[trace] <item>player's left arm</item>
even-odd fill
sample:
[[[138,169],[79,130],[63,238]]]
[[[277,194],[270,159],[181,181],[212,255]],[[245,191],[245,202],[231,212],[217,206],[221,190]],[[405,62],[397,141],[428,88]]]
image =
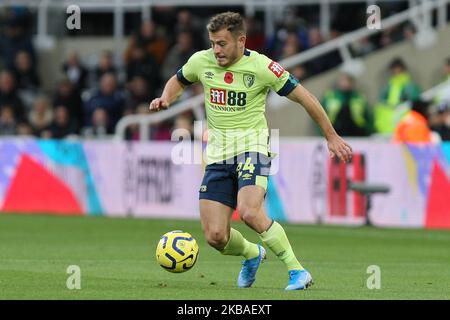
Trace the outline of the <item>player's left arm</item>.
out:
[[[297,84],[295,88],[287,95],[287,98],[302,105],[311,117],[320,127],[328,143],[328,147],[332,157],[337,156],[342,161],[348,162],[351,158],[352,154],[352,148],[348,143],[337,134],[328,117],[324,109],[316,97],[300,84]]]

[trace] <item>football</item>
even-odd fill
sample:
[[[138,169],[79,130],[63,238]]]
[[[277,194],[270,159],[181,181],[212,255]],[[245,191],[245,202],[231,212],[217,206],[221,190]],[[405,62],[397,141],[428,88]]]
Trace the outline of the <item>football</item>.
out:
[[[192,268],[196,263],[199,251],[198,244],[191,234],[180,230],[176,230],[165,233],[161,238],[156,249],[156,258],[161,267],[170,272],[177,273],[182,273]]]

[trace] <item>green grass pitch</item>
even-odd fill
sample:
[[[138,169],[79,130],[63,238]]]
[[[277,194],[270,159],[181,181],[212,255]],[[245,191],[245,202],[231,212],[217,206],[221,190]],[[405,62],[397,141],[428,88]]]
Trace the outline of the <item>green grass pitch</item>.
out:
[[[247,289],[236,288],[236,281],[240,268],[241,257],[223,256],[208,246],[202,234],[199,221],[184,221],[94,217],[62,217],[0,214],[0,299],[238,299],[450,299],[450,231],[436,231],[396,229],[381,229],[366,227],[355,227],[284,225],[286,231],[296,253],[305,267],[312,273],[315,283],[309,291],[284,292],[287,281],[287,271],[270,251],[267,259],[258,272],[254,287]],[[199,242],[200,252],[197,264],[186,273],[172,274],[162,269],[155,260],[155,249],[161,235],[174,229],[181,229],[191,233]],[[68,290],[65,282],[69,276],[66,272],[68,265],[78,265],[81,269],[81,290]],[[381,271],[381,289],[368,290],[366,283],[370,275],[366,272],[369,265],[378,265]],[[258,241],[258,237],[242,223],[234,223],[234,227],[238,229],[251,241]]]

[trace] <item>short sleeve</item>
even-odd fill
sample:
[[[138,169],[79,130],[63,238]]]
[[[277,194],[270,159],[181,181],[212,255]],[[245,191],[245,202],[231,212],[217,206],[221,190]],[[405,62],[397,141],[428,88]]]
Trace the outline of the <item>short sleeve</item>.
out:
[[[297,79],[287,71],[278,63],[274,61],[263,55],[262,61],[263,65],[261,67],[264,73],[264,77],[269,87],[276,92],[281,96],[285,96],[289,94],[299,83]]]
[[[190,85],[198,81],[199,80],[197,71],[200,70],[200,65],[199,61],[201,58],[200,52],[197,52],[191,56],[184,66],[178,70],[176,75],[178,80],[183,84],[186,85]]]

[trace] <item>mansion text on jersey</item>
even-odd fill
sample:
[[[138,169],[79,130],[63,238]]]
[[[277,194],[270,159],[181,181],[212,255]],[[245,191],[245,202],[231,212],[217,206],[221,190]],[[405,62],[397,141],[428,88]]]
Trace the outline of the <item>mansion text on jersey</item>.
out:
[[[219,111],[234,112],[243,111],[245,110],[245,106],[242,107],[238,106],[239,107],[231,106],[217,105],[211,104],[210,107],[214,109]]]

